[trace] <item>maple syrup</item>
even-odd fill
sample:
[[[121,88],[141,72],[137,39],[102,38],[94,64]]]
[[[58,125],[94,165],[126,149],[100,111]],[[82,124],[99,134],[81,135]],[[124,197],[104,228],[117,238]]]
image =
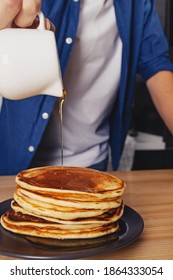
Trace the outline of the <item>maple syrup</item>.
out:
[[[67,94],[65,90],[63,90],[63,95],[60,99],[59,105],[59,109],[60,125],[60,129],[61,145],[61,166],[63,169],[63,104]]]

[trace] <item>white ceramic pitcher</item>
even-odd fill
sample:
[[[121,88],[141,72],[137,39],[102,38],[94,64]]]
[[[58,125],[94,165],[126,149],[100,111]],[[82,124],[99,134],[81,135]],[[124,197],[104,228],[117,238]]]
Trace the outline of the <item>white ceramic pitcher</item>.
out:
[[[39,14],[40,23],[37,29],[7,28],[0,31],[0,95],[5,98],[14,100],[21,99],[41,94],[62,97],[63,95],[63,86],[60,65],[54,32],[45,29],[45,23],[44,16],[41,11]]]

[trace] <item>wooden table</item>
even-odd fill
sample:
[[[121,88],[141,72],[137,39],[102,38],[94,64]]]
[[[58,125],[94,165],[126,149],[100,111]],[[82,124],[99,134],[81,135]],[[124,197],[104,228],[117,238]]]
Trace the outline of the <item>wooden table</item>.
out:
[[[117,260],[115,259],[124,260],[131,260],[135,259],[142,260],[173,260],[173,170],[155,170],[141,171],[109,172],[123,179],[127,185],[124,196],[124,203],[137,211],[142,217],[145,224],[144,231],[136,241],[124,248],[104,254],[94,256],[84,259],[96,259]],[[0,201],[3,201],[9,198],[11,198],[15,189],[14,176],[0,176]],[[15,259],[4,256],[0,256],[0,259]]]

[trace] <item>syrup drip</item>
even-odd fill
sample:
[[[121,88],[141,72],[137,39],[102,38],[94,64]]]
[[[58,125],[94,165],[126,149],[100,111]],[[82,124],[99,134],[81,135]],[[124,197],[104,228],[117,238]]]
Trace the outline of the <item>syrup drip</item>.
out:
[[[59,109],[60,123],[60,129],[61,145],[61,166],[63,169],[63,104],[67,94],[65,90],[63,90],[63,95],[60,99],[59,105]]]

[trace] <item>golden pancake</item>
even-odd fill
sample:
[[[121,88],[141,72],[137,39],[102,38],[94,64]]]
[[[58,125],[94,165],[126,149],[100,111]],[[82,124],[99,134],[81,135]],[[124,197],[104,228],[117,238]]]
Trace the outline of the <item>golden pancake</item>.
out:
[[[101,201],[96,201],[98,200],[92,201],[86,201],[88,202],[82,201],[72,201],[63,199],[56,199],[51,197],[51,193],[49,197],[46,196],[46,197],[42,194],[37,194],[31,191],[26,190],[19,187],[17,187],[16,194],[17,194],[22,197],[27,199],[28,198],[33,199],[33,201],[36,200],[42,205],[41,202],[45,202],[58,206],[69,207],[73,208],[92,209],[104,209],[115,208],[119,206],[119,201],[120,201],[119,197],[112,199]]]
[[[14,193],[14,199],[11,204],[11,208],[1,217],[1,223],[4,228],[15,233],[38,238],[55,239],[90,239],[107,235],[116,232],[119,228],[118,221],[122,216],[124,208],[122,197],[125,188],[125,184],[122,180],[107,173],[98,171],[92,169],[79,167],[66,167],[48,166],[25,170],[19,173],[16,177],[16,189]]]
[[[14,198],[21,207],[31,212],[32,213],[40,215],[44,217],[45,216],[58,218],[67,220],[72,219],[83,218],[88,217],[92,217],[100,215],[105,212],[105,209],[79,209],[68,207],[57,206],[47,203],[42,203],[38,201],[32,199],[26,198],[19,196],[15,191],[14,196]],[[119,206],[121,205],[121,200],[116,204]]]
[[[67,239],[72,238],[74,239],[79,238],[92,238],[112,233],[118,230],[119,226],[118,223],[113,223],[105,225],[98,226],[98,225],[94,226],[91,228],[71,228],[67,229],[61,228],[59,224],[46,221],[46,222],[42,219],[36,218],[29,215],[21,214],[17,214],[10,208],[1,218],[1,223],[4,228],[11,231],[15,233],[34,236],[49,238]]]
[[[122,190],[124,190],[125,186],[124,182],[120,179],[107,173],[102,172],[95,170],[87,168],[77,167],[63,167],[49,166],[47,167],[42,167],[25,170],[19,173],[16,177],[16,182],[21,188],[25,188],[34,191],[46,192],[46,194],[50,195],[50,193],[61,195],[61,199],[66,199],[70,197],[70,200],[83,198],[84,201],[87,201],[87,197],[91,202],[93,198],[100,197],[101,199],[103,195],[103,199],[108,197],[110,199],[111,195],[115,198],[115,189],[121,194],[116,196],[122,195]]]
[[[85,218],[81,218],[70,220],[64,220],[52,217],[50,217],[44,216],[44,219],[50,221],[57,223],[66,224],[75,224],[73,225],[80,224],[93,224],[97,223],[101,225],[102,225],[115,222],[115,221],[119,220],[122,215],[124,210],[124,207],[123,202],[118,208],[114,209],[110,209],[102,214],[94,217]],[[19,212],[24,214],[31,215],[31,213],[23,208],[17,204],[17,202],[13,200],[11,203],[11,207],[15,212]],[[43,216],[35,214],[32,213],[32,216],[36,217],[43,218]]]

